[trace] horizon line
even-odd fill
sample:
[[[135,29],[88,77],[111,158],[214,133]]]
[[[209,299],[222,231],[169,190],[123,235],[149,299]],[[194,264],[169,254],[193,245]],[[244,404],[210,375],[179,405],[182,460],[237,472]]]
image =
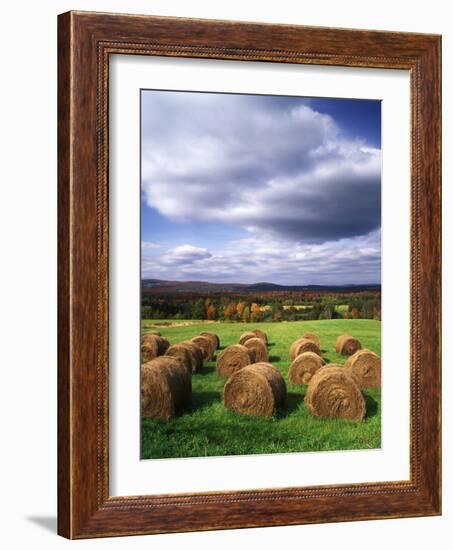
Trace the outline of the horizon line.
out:
[[[236,281],[232,282],[220,281],[221,282],[198,279],[183,280],[161,279],[154,277],[141,277],[141,282],[151,280],[160,281],[170,283],[203,283],[219,285],[242,285],[247,286],[260,285],[291,286],[381,286],[382,282],[372,282],[350,283],[333,283],[335,284],[327,283],[277,283],[266,281],[258,281],[251,283],[246,282],[242,283]]]

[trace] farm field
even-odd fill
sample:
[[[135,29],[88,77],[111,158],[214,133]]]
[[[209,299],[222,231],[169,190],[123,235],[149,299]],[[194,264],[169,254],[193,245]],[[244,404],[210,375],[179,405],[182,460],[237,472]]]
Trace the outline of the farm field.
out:
[[[359,339],[363,346],[380,355],[381,322],[369,319],[344,319],[266,323],[242,323],[187,321],[172,326],[171,322],[146,320],[142,322],[142,334],[148,330],[158,330],[173,344],[193,337],[203,330],[215,331],[220,337],[220,351],[229,345],[237,343],[240,335],[250,329],[257,328],[265,331],[268,335],[270,361],[283,375],[287,384],[288,396],[285,408],[281,410],[272,418],[252,417],[244,416],[224,408],[222,401],[223,387],[227,380],[216,376],[215,361],[205,363],[202,373],[192,375],[193,400],[192,410],[180,417],[167,422],[146,418],[142,419],[141,429],[142,458],[194,457],[362,449],[380,448],[381,438],[381,390],[369,389],[364,391],[367,408],[366,419],[360,423],[337,419],[318,419],[309,415],[304,404],[305,386],[296,386],[290,383],[287,376],[290,363],[288,352],[291,343],[305,332],[316,332],[321,340],[321,349],[326,363],[343,363],[348,359],[335,353],[335,342],[338,335],[348,333]]]

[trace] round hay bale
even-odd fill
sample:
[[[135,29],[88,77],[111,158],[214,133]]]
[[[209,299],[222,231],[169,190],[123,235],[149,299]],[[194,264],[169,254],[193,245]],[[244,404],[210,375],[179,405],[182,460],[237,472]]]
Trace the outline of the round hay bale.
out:
[[[257,337],[255,333],[251,331],[249,331],[244,333],[240,336],[239,341],[238,343],[244,345],[247,340],[252,338],[256,338]]]
[[[346,339],[350,338],[351,336],[347,334],[341,334],[343,335],[338,336],[336,340],[335,349],[336,353],[341,354],[341,349],[343,345],[343,341]]]
[[[189,352],[191,356],[191,367],[192,373],[197,373],[201,371],[203,366],[203,354],[201,349],[197,345],[190,341],[183,341],[178,345],[184,346]]]
[[[373,352],[367,349],[361,349],[348,358],[345,364],[345,368],[349,371],[356,381],[361,389],[368,388],[381,388],[381,360],[379,356]]]
[[[213,356],[217,348],[217,340],[216,336],[212,333],[208,333],[204,332],[206,333],[200,333],[199,337],[200,336],[203,336],[209,340],[210,344],[211,355]]]
[[[173,357],[167,356],[162,356],[154,359],[141,366],[141,416],[146,417],[163,420],[169,420],[182,413],[191,404],[192,390],[191,377],[188,371],[179,360]]]
[[[164,355],[170,345],[169,341],[165,338],[155,334],[147,333],[142,336],[142,343],[148,342],[151,340],[153,340],[157,342],[158,350],[158,354],[157,352],[157,356]]]
[[[254,363],[234,372],[225,385],[224,390],[224,406],[229,409],[251,416],[263,416],[268,417],[272,416],[279,407],[283,406],[286,399],[286,385],[282,375],[275,367],[268,363]]]
[[[155,340],[157,335],[153,333],[148,333],[150,332],[143,334],[141,337],[141,342],[143,343],[147,341],[148,340]]]
[[[169,347],[165,353],[165,356],[170,356],[175,358],[181,362],[186,368],[191,375],[192,371],[192,356],[189,350],[184,346],[180,344],[174,344]]]
[[[312,341],[313,342],[320,348],[321,343],[320,340],[320,339],[316,333],[311,332],[307,332],[301,337]]]
[[[289,356],[291,360],[294,360],[295,356],[296,349],[300,339],[299,339],[292,342],[289,349]]]
[[[344,334],[337,337],[335,348],[336,353],[340,354],[343,343],[343,342],[345,339],[350,337],[350,335]]]
[[[304,353],[310,351],[320,356],[321,358],[321,352],[318,346],[311,340],[309,340],[305,338],[301,338],[297,346],[296,347],[296,357],[302,353]]]
[[[213,355],[212,345],[212,341],[204,336],[196,336],[190,340],[201,349],[203,356],[203,360],[210,361]]]
[[[218,335],[216,333],[208,331],[200,332],[200,336],[204,336],[209,338],[213,343],[214,348],[213,351],[214,351],[220,347],[220,339]]]
[[[268,339],[267,334],[263,331],[259,329],[255,329],[250,332],[253,332],[257,337],[262,339],[267,346],[268,343]]]
[[[362,421],[366,412],[365,400],[358,385],[348,371],[343,366],[334,364],[329,364],[317,370],[309,382],[305,399],[305,403],[310,414],[314,416],[325,418],[341,418],[356,421]]]
[[[251,353],[243,344],[230,345],[217,356],[216,366],[217,374],[222,377],[230,377],[235,372],[252,363],[253,363],[253,358]]]
[[[262,362],[266,363],[269,361],[269,357],[266,345],[263,340],[257,337],[255,337],[246,340],[244,345],[249,351],[252,356],[253,362],[258,363]]]
[[[350,335],[345,334],[341,336],[337,339],[336,346],[336,352],[342,355],[353,355],[354,353],[362,348],[360,341]]]
[[[161,333],[158,331],[154,331],[154,330],[152,331],[148,331],[148,332],[144,334],[144,336],[149,335],[154,335],[161,336]]]
[[[157,357],[158,353],[158,346],[157,342],[153,339],[149,339],[142,342],[141,347],[141,364],[145,363]]]
[[[291,383],[298,385],[304,385],[308,384],[312,377],[318,369],[325,365],[325,361],[316,353],[309,351],[298,355],[291,364],[289,369],[288,376]]]
[[[319,347],[312,341],[305,338],[299,338],[290,345],[289,355],[292,362],[299,354],[310,351],[319,355],[321,354]]]

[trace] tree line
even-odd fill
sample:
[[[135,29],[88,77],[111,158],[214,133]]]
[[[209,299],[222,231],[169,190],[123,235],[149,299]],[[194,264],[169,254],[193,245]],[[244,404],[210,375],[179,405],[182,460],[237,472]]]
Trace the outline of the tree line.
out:
[[[141,319],[206,320],[217,320],[233,322],[267,322],[347,318],[358,319],[381,319],[381,297],[380,292],[368,292],[328,294],[290,293],[285,292],[279,293],[274,291],[269,293],[263,292],[256,295],[213,294],[203,295],[198,293],[164,294],[142,293]]]

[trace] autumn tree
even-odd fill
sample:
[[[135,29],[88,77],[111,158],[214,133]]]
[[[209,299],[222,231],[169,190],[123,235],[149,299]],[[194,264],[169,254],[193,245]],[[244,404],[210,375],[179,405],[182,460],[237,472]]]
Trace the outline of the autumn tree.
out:
[[[256,303],[252,303],[251,306],[250,311],[251,309],[251,318],[252,322],[256,322],[261,320],[261,310],[260,306]]]
[[[233,302],[229,302],[224,308],[224,315],[225,319],[230,320],[236,312],[236,304]]]
[[[236,307],[236,311],[239,319],[243,317],[244,308],[245,308],[247,304],[244,302],[239,302]]]
[[[359,319],[360,317],[360,312],[358,308],[354,307],[353,309],[352,307],[351,315],[353,319]]]
[[[210,320],[214,320],[216,317],[216,309],[213,303],[211,301],[207,307],[207,319]]]
[[[248,323],[251,319],[251,315],[250,308],[248,305],[245,305],[244,309],[243,307],[242,317],[243,321]]]

